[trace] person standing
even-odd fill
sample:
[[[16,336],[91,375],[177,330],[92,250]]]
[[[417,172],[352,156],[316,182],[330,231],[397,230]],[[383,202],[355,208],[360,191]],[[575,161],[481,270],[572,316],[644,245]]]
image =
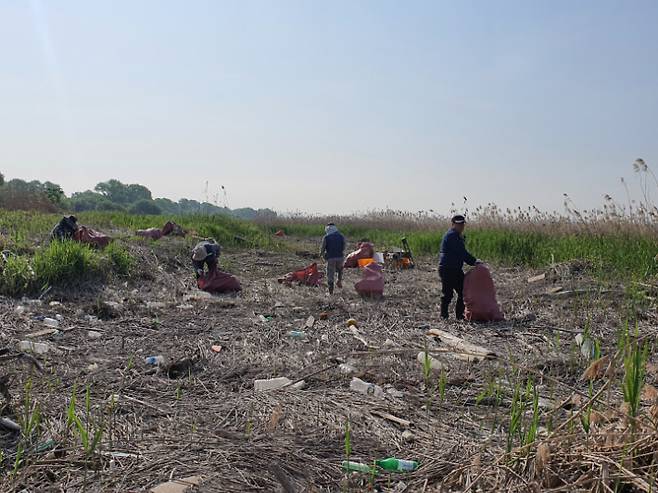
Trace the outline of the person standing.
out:
[[[327,280],[329,293],[333,295],[334,289],[334,282],[335,274],[338,273],[337,287],[342,289],[343,265],[344,261],[345,239],[334,223],[329,223],[325,228],[325,235],[322,241],[320,252],[320,256],[326,260]]]
[[[207,266],[209,273],[215,271],[218,267],[218,260],[220,255],[221,249],[220,245],[212,238],[199,242],[192,251],[192,263],[195,270],[197,280],[204,275],[204,267]]]
[[[465,308],[463,297],[464,274],[463,269],[464,262],[472,266],[481,262],[467,251],[464,238],[465,218],[461,215],[455,215],[451,221],[452,226],[443,237],[441,245],[439,261],[439,274],[442,285],[441,308],[441,317],[447,320],[449,316],[449,307],[453,297],[453,293],[457,292],[457,298],[455,311],[457,320],[463,320]]]

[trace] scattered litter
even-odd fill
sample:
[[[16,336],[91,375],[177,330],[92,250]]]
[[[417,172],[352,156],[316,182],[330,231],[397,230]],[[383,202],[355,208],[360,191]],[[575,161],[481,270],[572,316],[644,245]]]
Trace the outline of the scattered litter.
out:
[[[327,335],[326,333],[321,335],[321,341],[324,343],[328,343],[329,341],[328,333]]]
[[[343,461],[341,465],[343,470],[347,472],[357,472],[370,474],[373,473],[373,468],[369,465],[357,462],[351,461]]]
[[[310,329],[311,328],[312,328],[315,322],[315,318],[313,316],[309,316],[305,323],[305,327]]]
[[[190,310],[194,308],[194,306],[190,304],[181,304],[176,306],[176,308],[180,310]]]
[[[415,435],[409,430],[405,430],[402,434],[402,439],[407,442],[411,442],[415,440]]]
[[[91,364],[87,366],[87,371],[92,372],[98,370],[99,367],[97,363],[91,363]]]
[[[89,330],[87,333],[88,338],[93,340],[98,339],[102,337],[102,333],[98,331]]]
[[[467,353],[463,359],[471,360],[484,359],[493,359],[497,358],[497,354],[493,351],[487,348],[473,344],[449,333],[438,329],[430,329],[427,333],[428,336],[433,336],[438,337],[440,341],[448,346],[452,349],[458,352]]]
[[[222,346],[220,345],[213,345],[212,344],[211,349],[214,353],[218,353],[221,352],[222,348]]]
[[[165,302],[159,302],[147,301],[146,304],[147,308],[152,309],[159,309],[167,307]]]
[[[282,302],[278,301],[277,301],[274,306],[275,309],[279,308],[283,308],[285,306]]]
[[[550,288],[548,291],[549,294],[556,294],[562,291],[563,291],[564,288],[561,286],[557,286]]]
[[[156,355],[158,356],[150,356],[145,358],[145,363],[148,365],[160,366],[164,365],[165,361],[165,360],[164,356],[160,355]]]
[[[303,339],[306,337],[306,333],[303,331],[296,330],[292,330],[287,332],[287,336],[296,339]]]
[[[351,365],[346,363],[343,363],[338,366],[340,372],[344,374],[348,374],[355,373],[356,369]]]
[[[137,458],[141,457],[137,454],[133,453],[122,452],[116,451],[100,451],[101,455],[110,456],[108,457],[117,458]]]
[[[46,326],[57,328],[55,327],[59,327],[60,324],[58,320],[57,319],[49,318],[45,318],[44,317],[43,322]]]
[[[354,325],[350,325],[349,327],[350,331],[355,339],[357,340],[367,347],[371,347],[370,346],[366,339],[365,339]]]
[[[63,320],[63,316],[61,314],[57,314],[55,317],[56,320],[61,322]]]
[[[441,371],[444,367],[442,363],[428,354],[424,352],[419,352],[417,356],[417,360],[421,365],[425,365],[428,360],[429,364],[432,371]]]
[[[410,472],[415,470],[419,467],[419,463],[415,461],[410,460],[406,460],[394,458],[386,458],[386,459],[374,461],[376,465],[381,468],[388,471],[401,472]]]
[[[388,338],[387,338],[384,343],[383,346],[388,348],[395,347],[397,344],[392,340]]]
[[[544,273],[539,275],[533,276],[527,279],[528,284],[529,283],[532,283],[540,281],[545,279],[546,278],[546,274]]]
[[[40,355],[48,353],[53,351],[53,347],[46,343],[35,342],[29,341],[20,341],[18,345],[19,351],[27,351],[35,353]]]
[[[4,417],[0,418],[0,426],[6,429],[17,432],[21,432],[21,428],[19,424],[16,423],[12,420],[8,418]]]
[[[161,484],[155,487],[150,489],[150,493],[184,493],[188,491],[192,486],[198,486],[201,480],[201,476],[190,476],[182,479],[169,481]]]
[[[14,311],[17,315],[21,315],[25,313],[26,312],[26,308],[23,306],[20,305],[16,307]]]
[[[354,376],[350,384],[350,389],[365,395],[373,395],[377,397],[383,397],[384,393],[383,389],[379,386],[373,383],[369,383],[362,380]]]
[[[319,315],[319,319],[322,320],[327,320],[329,317],[329,313],[325,312],[321,312]]]
[[[286,377],[276,377],[278,378],[266,379],[260,379],[254,380],[254,389],[257,391],[263,391],[274,390],[282,388],[287,387],[298,390],[303,388],[305,386],[305,382],[303,381],[298,382],[293,385],[291,380]]]
[[[352,318],[351,318],[347,320],[346,324],[348,327],[355,326],[353,327],[358,327],[358,324],[356,320]]]
[[[86,315],[85,318],[85,320],[91,323],[95,323],[99,320],[97,316],[91,315]]]
[[[58,306],[62,305],[61,304],[61,302],[57,301],[51,301],[49,304],[49,306],[53,307]]]
[[[52,328],[50,329],[45,329],[34,332],[26,335],[25,337],[30,338],[35,338],[43,336],[55,334],[59,332],[59,330]]]
[[[594,358],[596,353],[596,345],[594,341],[589,337],[581,333],[580,333],[575,336],[575,340],[579,348],[582,355],[587,358],[590,359]]]

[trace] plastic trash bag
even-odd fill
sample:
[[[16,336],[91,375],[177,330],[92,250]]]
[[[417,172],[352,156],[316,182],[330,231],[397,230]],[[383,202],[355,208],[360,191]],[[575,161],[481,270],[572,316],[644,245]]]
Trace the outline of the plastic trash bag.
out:
[[[494,284],[488,267],[484,264],[478,264],[465,275],[463,292],[465,307],[465,318],[470,321],[481,321],[486,322],[503,320],[504,316],[496,298],[496,294]]]
[[[212,293],[219,293],[236,292],[242,290],[239,280],[233,275],[223,272],[218,269],[213,269],[197,279],[197,284],[200,290]]]
[[[355,288],[358,293],[363,296],[374,297],[379,297],[383,296],[384,286],[384,281],[383,268],[380,264],[372,263],[362,268],[362,279],[355,284]]]

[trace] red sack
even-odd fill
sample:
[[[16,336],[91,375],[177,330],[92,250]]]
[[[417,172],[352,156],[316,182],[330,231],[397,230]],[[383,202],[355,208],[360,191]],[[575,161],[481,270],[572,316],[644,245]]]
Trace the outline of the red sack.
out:
[[[317,263],[313,263],[306,268],[289,273],[278,279],[278,282],[291,286],[294,282],[299,285],[312,286],[314,287],[319,285],[324,274],[318,271]]]
[[[147,228],[149,229],[141,230],[137,230],[135,235],[139,236],[152,239],[153,240],[157,240],[161,238],[163,235],[163,231],[158,228]]]
[[[355,288],[358,293],[363,296],[380,297],[383,295],[384,287],[383,267],[379,264],[373,263],[364,267],[362,271],[362,279],[355,284]]]
[[[465,318],[470,321],[499,321],[504,320],[504,316],[497,302],[494,284],[489,270],[487,266],[483,264],[479,264],[465,275],[463,292],[465,305]]]
[[[358,267],[358,260],[363,259],[372,258],[374,255],[374,245],[369,242],[359,242],[357,245],[358,249],[347,256],[343,266],[346,268],[354,268]]]
[[[73,239],[78,242],[91,245],[93,247],[101,249],[106,247],[111,241],[111,237],[100,232],[94,230],[83,225],[80,225],[74,234]]]
[[[172,221],[168,221],[162,228],[162,235],[165,236],[173,235],[174,236],[185,236],[185,232],[181,226],[176,223]]]
[[[282,230],[278,230],[274,235],[278,237],[285,237],[285,232]]]
[[[202,276],[197,281],[197,285],[201,290],[213,293],[221,293],[241,291],[242,289],[239,280],[234,276],[216,269],[212,270]]]

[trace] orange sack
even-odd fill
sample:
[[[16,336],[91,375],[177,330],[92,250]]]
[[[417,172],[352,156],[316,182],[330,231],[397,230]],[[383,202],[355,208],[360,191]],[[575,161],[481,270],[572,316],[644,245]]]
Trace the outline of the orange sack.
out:
[[[487,322],[504,320],[504,316],[498,303],[496,297],[495,287],[488,267],[484,264],[478,264],[465,275],[463,292],[465,307],[465,318],[470,321],[478,321]]]
[[[74,241],[90,245],[96,248],[102,249],[109,245],[111,241],[111,237],[105,234],[82,225],[80,225],[73,235]]]
[[[242,290],[239,280],[234,276],[216,269],[215,269],[208,272],[197,280],[198,288],[206,292],[217,293],[236,292]]]
[[[369,242],[359,242],[357,245],[357,250],[349,254],[346,258],[344,265],[345,268],[354,268],[358,267],[358,260],[372,258],[374,255],[374,245]]]

